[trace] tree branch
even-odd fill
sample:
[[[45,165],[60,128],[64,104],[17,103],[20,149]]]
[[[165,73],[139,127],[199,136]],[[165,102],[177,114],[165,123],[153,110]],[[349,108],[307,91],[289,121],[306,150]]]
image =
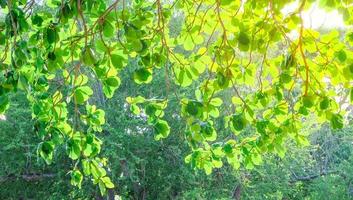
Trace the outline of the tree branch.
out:
[[[305,176],[299,176],[299,177],[297,176],[293,179],[288,182],[293,183],[300,181],[310,181],[319,177],[331,174],[334,174],[338,172],[339,171],[324,171],[318,174],[311,175]]]
[[[48,173],[42,174],[38,174],[34,173],[32,174],[26,174],[18,175],[12,174],[5,176],[0,177],[0,183],[2,183],[8,181],[15,181],[19,179],[22,179],[29,182],[42,180],[43,179],[53,178],[57,175],[56,174]]]

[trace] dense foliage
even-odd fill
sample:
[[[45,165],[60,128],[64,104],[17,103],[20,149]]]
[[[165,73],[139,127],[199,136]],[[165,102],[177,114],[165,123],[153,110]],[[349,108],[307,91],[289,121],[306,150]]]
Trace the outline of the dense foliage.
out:
[[[225,162],[237,170],[242,166],[249,170],[262,163],[265,153],[273,153],[283,158],[289,146],[288,138],[305,147],[310,143],[303,131],[303,122],[310,117],[321,123],[328,121],[333,129],[342,129],[345,119],[346,103],[353,99],[351,79],[353,72],[351,45],[353,41],[353,33],[349,31],[340,32],[336,30],[323,32],[304,27],[303,14],[315,1],[323,9],[340,11],[347,25],[352,24],[351,13],[353,9],[351,0],[303,0],[299,1],[281,0],[249,0],[245,1],[219,0],[132,1],[122,0],[109,1],[103,0],[49,0],[45,1],[25,0],[0,0],[1,11],[4,15],[0,23],[0,114],[11,108],[11,94],[19,90],[25,95],[31,109],[30,114],[24,113],[17,118],[33,118],[33,124],[26,124],[19,131],[29,130],[27,126],[33,126],[39,142],[37,152],[49,165],[57,158],[68,156],[73,162],[67,170],[71,178],[71,184],[80,188],[85,177],[98,184],[101,194],[115,187],[108,173],[111,169],[107,156],[103,156],[102,144],[113,145],[122,138],[102,138],[116,131],[105,121],[112,120],[117,124],[126,117],[131,126],[119,130],[128,134],[153,132],[153,139],[158,140],[167,138],[170,134],[186,142],[190,150],[183,149],[185,161],[195,168],[202,169],[208,174],[221,169]],[[113,98],[115,93],[119,96],[116,110],[106,105],[106,98]],[[126,90],[128,84],[129,91],[119,94],[116,90],[122,84]],[[287,14],[283,14],[282,9],[289,5],[295,8]],[[146,87],[149,92],[132,92]],[[159,80],[157,87],[150,86],[155,79]],[[124,149],[130,144],[125,141],[120,148]],[[121,160],[120,167],[125,166],[123,158],[113,157]],[[35,144],[31,135],[29,146]],[[129,76],[135,83],[128,82]]]

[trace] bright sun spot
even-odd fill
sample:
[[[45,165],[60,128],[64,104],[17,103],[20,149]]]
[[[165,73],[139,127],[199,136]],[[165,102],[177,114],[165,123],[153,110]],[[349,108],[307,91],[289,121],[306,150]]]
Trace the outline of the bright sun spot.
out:
[[[346,27],[343,21],[343,19],[342,15],[337,12],[336,10],[329,12],[326,11],[322,9],[321,9],[315,2],[310,9],[303,12],[304,26],[305,28],[318,29],[322,28],[331,29],[343,29]],[[298,2],[296,2],[284,8],[282,11],[283,14],[288,14],[294,11],[298,8]]]

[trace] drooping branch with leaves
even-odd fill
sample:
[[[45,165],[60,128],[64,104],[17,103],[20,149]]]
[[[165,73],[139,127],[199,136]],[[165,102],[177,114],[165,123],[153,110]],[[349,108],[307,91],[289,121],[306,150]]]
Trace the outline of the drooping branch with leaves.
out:
[[[303,15],[314,3],[327,10],[337,10],[342,14],[347,27],[352,24],[353,0],[303,0],[299,1],[283,0],[175,0],[171,1],[115,0],[50,0],[44,1],[28,0],[0,0],[1,9],[0,34],[0,113],[4,113],[11,104],[8,97],[10,93],[23,90],[32,106],[32,116],[35,121],[35,131],[42,140],[38,148],[38,154],[50,165],[57,146],[66,146],[68,157],[74,161],[71,177],[71,184],[80,187],[84,177],[91,178],[104,195],[106,189],[115,187],[106,172],[107,159],[99,157],[102,141],[98,138],[105,122],[105,113],[90,98],[94,93],[92,86],[93,81],[99,81],[106,99],[120,94],[116,91],[120,84],[119,74],[133,61],[139,65],[130,75],[137,84],[148,87],[154,76],[164,76],[166,84],[160,86],[166,95],[152,98],[139,96],[125,98],[133,114],[146,117],[146,121],[154,129],[156,141],[162,139],[173,133],[168,124],[174,123],[163,119],[168,101],[177,101],[181,108],[174,113],[185,122],[185,139],[190,147],[190,154],[184,159],[193,166],[211,174],[213,168],[220,168],[226,161],[236,169],[242,165],[249,169],[261,163],[263,153],[274,153],[283,157],[286,151],[285,142],[289,139],[306,146],[309,140],[301,132],[301,123],[309,116],[315,116],[320,124],[328,121],[334,129],[343,128],[346,111],[341,103],[352,100],[353,55],[350,48],[353,43],[353,32],[335,30],[322,34],[315,30],[304,26]],[[195,94],[190,97],[183,96],[182,87],[194,88]],[[251,134],[242,134],[243,129],[252,129]],[[285,7],[294,8],[288,13],[282,12]],[[174,22],[178,18],[183,20],[175,27]],[[219,134],[228,135],[220,140]]]

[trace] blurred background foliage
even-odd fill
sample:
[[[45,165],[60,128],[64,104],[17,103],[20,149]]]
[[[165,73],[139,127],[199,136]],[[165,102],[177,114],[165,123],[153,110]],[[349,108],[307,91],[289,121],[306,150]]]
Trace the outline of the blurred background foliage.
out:
[[[286,155],[283,159],[274,155],[263,156],[263,164],[251,170],[242,169],[235,171],[229,166],[214,170],[212,174],[207,176],[204,171],[198,171],[185,164],[184,159],[190,150],[185,140],[183,131],[184,127],[183,122],[175,111],[179,105],[170,99],[166,116],[166,120],[171,124],[172,131],[169,137],[161,141],[155,141],[153,131],[149,128],[143,115],[137,117],[131,114],[125,100],[126,96],[135,96],[140,95],[157,98],[165,95],[169,92],[173,92],[173,86],[167,87],[164,80],[163,71],[158,72],[162,76],[157,76],[148,88],[137,86],[129,76],[130,72],[126,71],[120,88],[114,98],[107,101],[99,91],[99,85],[93,86],[97,91],[97,95],[91,99],[106,111],[107,123],[105,130],[100,136],[104,143],[104,147],[101,156],[109,159],[109,173],[117,187],[109,191],[107,197],[101,197],[98,188],[86,181],[81,190],[70,185],[70,177],[67,173],[74,163],[64,156],[65,148],[59,149],[55,152],[55,162],[48,166],[37,154],[38,137],[33,130],[30,109],[24,94],[19,92],[11,97],[12,106],[6,115],[6,120],[0,120],[0,199],[112,199],[116,198],[129,199],[283,199],[324,199],[337,200],[353,198],[353,144],[353,125],[348,125],[342,130],[334,131],[327,125],[319,126],[315,125],[315,119],[305,122],[306,131],[310,136],[311,145],[306,147],[300,147],[289,141]],[[185,90],[178,95],[189,95],[192,91]]]

